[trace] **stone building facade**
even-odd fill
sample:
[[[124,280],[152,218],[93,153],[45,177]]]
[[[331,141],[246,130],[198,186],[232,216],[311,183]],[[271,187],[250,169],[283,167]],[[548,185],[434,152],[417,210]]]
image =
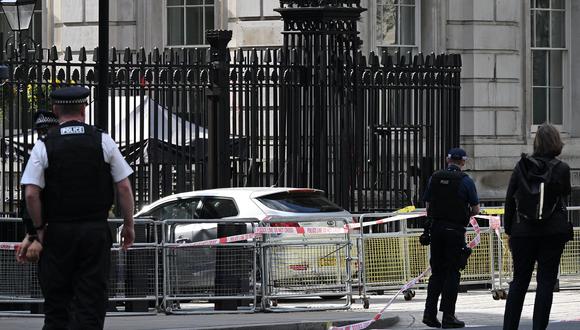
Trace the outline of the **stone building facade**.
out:
[[[580,61],[574,60],[580,54],[575,51],[580,45],[580,33],[573,33],[580,20],[580,2],[568,0],[361,0],[362,6],[367,8],[359,24],[364,51],[396,50],[427,53],[452,52],[461,53],[463,62],[461,103],[461,143],[472,157],[468,162],[471,176],[475,178],[483,201],[499,201],[503,198],[511,170],[522,152],[531,152],[536,125],[547,120],[557,125],[561,130],[566,143],[562,158],[570,163],[572,169],[580,169],[580,110],[575,109],[580,100],[580,93],[575,93],[580,84]],[[276,0],[110,0],[111,46],[137,48],[204,47],[204,29],[209,28],[234,30],[230,47],[264,47],[281,45],[282,23],[276,9],[280,3]],[[69,45],[75,51],[84,45],[90,50],[98,44],[98,0],[39,0],[32,34],[45,48],[55,44],[60,50]],[[572,170],[573,185],[580,186],[580,171]]]

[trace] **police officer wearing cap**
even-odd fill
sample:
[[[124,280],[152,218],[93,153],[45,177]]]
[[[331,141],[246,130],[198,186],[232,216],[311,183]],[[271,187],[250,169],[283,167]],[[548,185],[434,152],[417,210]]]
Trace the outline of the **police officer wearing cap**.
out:
[[[48,132],[47,136],[36,142],[20,183],[25,186],[26,204],[37,231],[37,239],[42,245],[41,254],[28,256],[32,260],[39,257],[39,280],[45,300],[44,307],[45,316],[44,329],[103,329],[107,302],[107,291],[110,263],[111,234],[107,222],[107,216],[113,202],[113,196],[116,191],[124,223],[121,235],[123,248],[127,248],[134,242],[133,213],[133,195],[128,177],[133,171],[122,157],[115,143],[109,135],[85,123],[85,108],[89,90],[82,87],[70,87],[52,91],[53,110],[59,118],[60,125]]]
[[[40,110],[35,113],[34,118],[34,127],[38,134],[40,138],[45,137],[49,129],[59,124],[58,117],[52,112],[45,110]]]
[[[470,216],[474,215],[479,213],[479,201],[474,181],[462,171],[468,156],[462,148],[451,148],[447,156],[447,168],[436,172],[430,178],[424,197],[426,203],[428,217],[432,219],[431,234],[431,249],[430,262],[432,273],[429,279],[427,297],[423,319],[423,323],[430,327],[441,328],[461,328],[465,326],[464,322],[457,319],[455,315],[455,308],[460,282],[460,269],[465,266],[468,254],[465,239],[465,228],[469,223]],[[443,312],[442,323],[437,318],[437,307],[440,294],[441,296],[441,304],[439,310]]]
[[[41,245],[36,240],[37,237],[33,222],[27,212],[24,197],[21,203],[21,216],[23,220],[27,234],[17,249],[16,254],[17,261],[22,262],[26,262],[26,255],[30,249],[30,253],[35,253],[31,250],[37,249],[41,249]],[[49,129],[58,125],[59,124],[57,116],[52,112],[44,110],[38,110],[34,116],[34,129],[37,131],[39,138],[45,137]]]

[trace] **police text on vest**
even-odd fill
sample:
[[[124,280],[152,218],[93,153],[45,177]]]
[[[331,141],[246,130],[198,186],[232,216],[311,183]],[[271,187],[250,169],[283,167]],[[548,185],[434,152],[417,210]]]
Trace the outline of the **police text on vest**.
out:
[[[85,132],[85,130],[83,126],[72,126],[68,127],[64,127],[60,128],[60,134],[63,135],[80,134],[84,134]]]

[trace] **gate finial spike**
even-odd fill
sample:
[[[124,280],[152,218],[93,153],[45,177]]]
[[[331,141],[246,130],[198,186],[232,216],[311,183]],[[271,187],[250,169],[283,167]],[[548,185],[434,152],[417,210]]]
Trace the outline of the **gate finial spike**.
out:
[[[53,61],[57,61],[58,59],[58,53],[57,48],[54,44],[50,49],[49,54],[49,60]]]
[[[79,55],[78,58],[79,62],[83,63],[87,61],[86,47],[82,46],[79,51]]]
[[[140,64],[145,64],[147,59],[146,55],[145,50],[142,46],[139,50],[139,52],[137,54],[137,62],[142,63]]]
[[[133,58],[131,49],[128,47],[126,47],[124,51],[124,54],[123,59],[124,63],[132,63],[132,60]]]
[[[64,58],[65,61],[69,62],[73,60],[72,51],[71,47],[69,46],[68,45],[65,49],[65,53]]]

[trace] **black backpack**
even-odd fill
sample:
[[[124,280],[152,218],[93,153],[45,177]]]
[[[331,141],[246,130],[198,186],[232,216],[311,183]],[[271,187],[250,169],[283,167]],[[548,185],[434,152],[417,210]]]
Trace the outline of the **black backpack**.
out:
[[[533,157],[523,154],[522,158],[518,164],[519,169],[518,174],[518,187],[515,194],[516,208],[520,219],[528,222],[539,223],[550,218],[561,204],[561,196],[553,192],[554,182],[553,170],[560,161],[554,158],[548,161],[539,160]]]

